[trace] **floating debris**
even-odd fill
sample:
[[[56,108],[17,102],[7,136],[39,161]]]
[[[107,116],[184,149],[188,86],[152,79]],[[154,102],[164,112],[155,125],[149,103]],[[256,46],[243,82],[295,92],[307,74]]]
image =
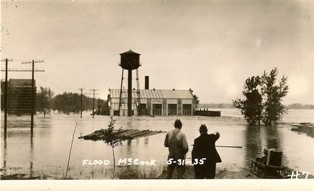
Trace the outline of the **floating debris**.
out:
[[[83,136],[77,137],[80,139],[97,141],[102,140],[107,140],[111,138],[108,136],[114,137],[114,139],[119,139],[123,141],[126,140],[130,140],[148,136],[150,136],[161,133],[166,133],[166,131],[156,131],[148,130],[128,129],[124,129],[114,130],[111,132],[110,132],[106,129],[100,129],[102,130],[98,130],[90,134]]]
[[[290,130],[299,132],[303,133],[306,133],[308,136],[313,137],[314,137],[314,124],[312,123],[301,123],[297,124],[294,124],[291,126],[295,126]]]

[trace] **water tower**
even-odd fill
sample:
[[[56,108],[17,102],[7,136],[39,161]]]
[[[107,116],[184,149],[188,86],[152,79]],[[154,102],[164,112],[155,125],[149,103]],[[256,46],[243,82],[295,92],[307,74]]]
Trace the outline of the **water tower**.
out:
[[[136,93],[139,102],[140,97],[139,84],[138,68],[140,67],[140,58],[139,60],[140,54],[137,53],[130,50],[126,52],[120,54],[121,56],[121,61],[120,65],[122,68],[122,74],[120,91],[119,108],[119,114],[120,112],[120,108],[122,103],[121,100],[122,95],[123,91],[123,86],[122,88],[124,76],[124,70],[127,70],[128,72],[128,83],[127,96],[127,100],[128,116],[132,116],[132,90],[133,92],[132,85],[132,71],[135,70],[136,70],[137,89]],[[139,103],[137,103],[137,108],[139,105]]]

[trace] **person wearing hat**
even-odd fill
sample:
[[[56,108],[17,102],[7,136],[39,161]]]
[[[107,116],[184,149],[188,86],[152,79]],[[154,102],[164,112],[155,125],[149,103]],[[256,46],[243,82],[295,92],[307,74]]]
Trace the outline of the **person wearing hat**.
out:
[[[167,165],[168,163],[167,172],[167,179],[171,179],[174,169],[177,168],[177,171],[178,179],[182,179],[184,178],[185,168],[185,156],[188,151],[188,145],[187,140],[185,135],[181,130],[182,126],[182,122],[178,119],[176,119],[174,125],[175,129],[168,132],[166,135],[164,142],[164,147],[168,147],[169,151]]]
[[[214,179],[215,177],[216,167],[216,163],[222,162],[222,161],[215,147],[215,142],[219,139],[220,135],[217,131],[215,134],[207,134],[208,130],[206,126],[207,125],[202,124],[199,129],[200,135],[199,137],[194,140],[194,143],[192,153],[192,162],[194,165],[195,178],[198,179]]]

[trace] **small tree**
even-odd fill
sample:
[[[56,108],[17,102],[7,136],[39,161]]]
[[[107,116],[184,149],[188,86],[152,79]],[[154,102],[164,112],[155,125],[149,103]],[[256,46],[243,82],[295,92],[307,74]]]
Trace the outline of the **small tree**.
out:
[[[261,120],[266,126],[277,124],[278,122],[287,111],[284,105],[281,103],[283,98],[287,95],[288,92],[287,77],[283,76],[280,81],[278,86],[276,82],[278,71],[275,67],[268,75],[265,71],[262,77],[258,76],[254,76],[246,80],[245,83],[243,92],[242,92],[246,99],[239,99],[233,100],[234,107],[241,109],[241,112],[250,125],[254,125],[256,124],[260,125]]]
[[[41,92],[37,93],[37,111],[42,112],[44,115],[45,118],[46,113],[51,111],[52,105],[52,98],[54,94],[54,93],[50,88],[46,88],[40,87],[40,91]]]
[[[197,108],[199,104],[199,98],[195,95],[193,95],[193,105],[194,103],[196,108]]]
[[[110,122],[107,129],[105,129],[105,135],[103,140],[109,147],[110,145],[112,149],[113,161],[113,179],[115,176],[115,157],[114,148],[117,146],[122,145],[122,138],[121,140],[119,130],[120,132],[121,128],[117,131],[119,132],[114,132],[114,125],[117,120],[118,119],[113,119],[112,115],[110,118]]]
[[[278,121],[281,120],[282,116],[283,115],[287,113],[287,108],[281,103],[284,96],[285,97],[286,96],[288,92],[287,77],[283,76],[280,80],[279,85],[275,85],[278,72],[277,68],[276,68],[271,71],[269,75],[265,72],[264,73],[262,77],[263,82],[263,86],[262,91],[266,98],[264,105],[265,109],[263,113],[263,118],[262,118],[265,125],[270,125],[277,124]]]
[[[262,104],[262,96],[260,92],[259,91],[259,87],[261,84],[261,78],[258,76],[254,76],[250,78],[248,78],[245,82],[244,89],[242,93],[245,97],[246,99],[242,100],[242,99],[233,100],[233,105],[237,108],[241,109],[241,113],[242,113],[249,124],[252,125],[256,124],[256,123],[260,125],[263,107]]]

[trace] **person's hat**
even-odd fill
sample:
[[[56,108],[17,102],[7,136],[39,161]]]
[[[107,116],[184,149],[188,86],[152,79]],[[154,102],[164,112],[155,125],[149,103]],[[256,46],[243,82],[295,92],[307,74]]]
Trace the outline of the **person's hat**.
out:
[[[182,123],[180,119],[176,119],[174,125],[174,127],[182,127]]]
[[[202,124],[199,129],[200,132],[206,132],[208,130],[206,125],[204,124]]]

